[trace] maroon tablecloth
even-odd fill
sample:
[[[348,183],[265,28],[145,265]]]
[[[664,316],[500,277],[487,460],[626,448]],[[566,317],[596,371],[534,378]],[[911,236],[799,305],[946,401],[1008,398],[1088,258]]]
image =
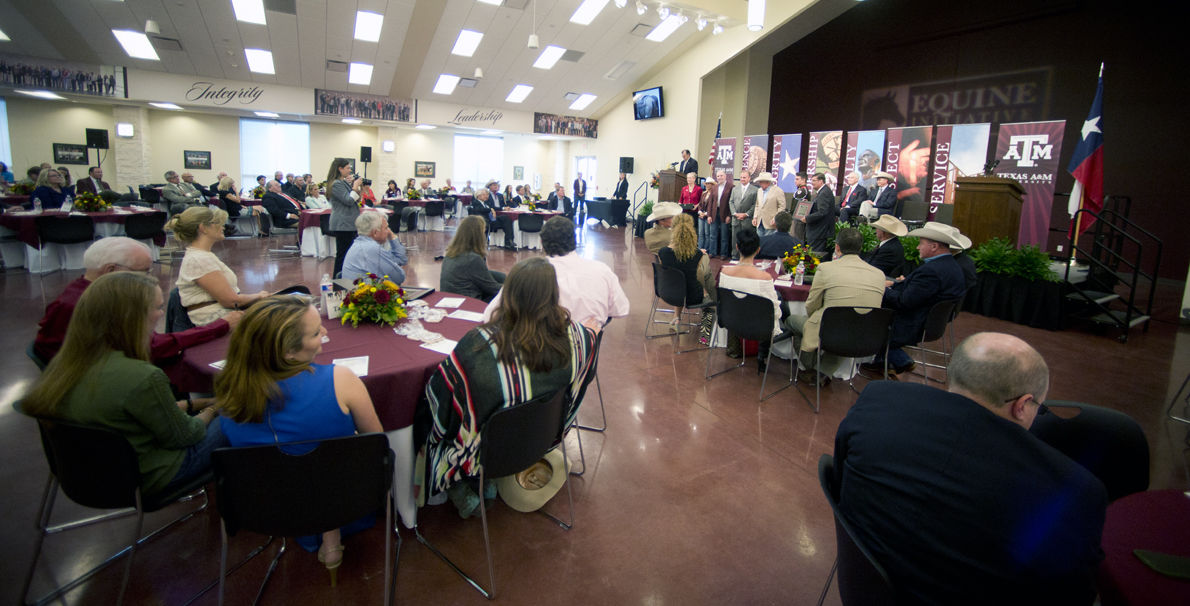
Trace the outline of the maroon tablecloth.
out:
[[[30,195],[0,195],[0,205],[9,206],[22,206],[30,201]]]
[[[70,213],[54,210],[48,210],[38,214],[34,213],[24,214],[5,213],[0,216],[0,225],[17,232],[17,239],[31,247],[40,249],[41,245],[36,226],[36,218],[41,217],[67,217]],[[161,213],[162,211],[136,206],[122,208],[131,212],[125,213],[117,213],[113,210],[97,212],[80,213],[90,217],[94,223],[118,223],[123,224],[131,214]],[[166,240],[163,235],[153,239],[158,246],[163,246]]]
[[[299,215],[298,240],[300,245],[304,231],[308,228],[315,227],[320,227],[321,223],[320,217],[324,215],[330,215],[333,209],[303,209]],[[387,214],[391,214],[392,210],[380,208],[364,208],[363,211],[368,212],[382,212]]]
[[[1100,567],[1098,578],[1101,603],[1105,606],[1123,605],[1146,606],[1176,605],[1183,606],[1190,603],[1190,581],[1165,576],[1149,568],[1133,553],[1133,549],[1144,549],[1184,557],[1190,557],[1190,499],[1180,490],[1159,490],[1132,494],[1109,504],[1101,542],[1106,557]]]
[[[329,320],[323,317],[329,341],[323,344],[323,352],[315,359],[317,363],[329,364],[335,359],[369,355],[368,374],[362,379],[372,399],[381,422],[386,431],[399,429],[411,425],[426,383],[437,366],[447,356],[422,347],[420,343],[395,334],[391,327],[360,323],[358,328],[341,325],[339,319]],[[172,377],[180,388],[187,391],[210,392],[216,371],[209,363],[225,359],[229,336],[188,349]],[[447,318],[436,324],[424,324],[425,328],[456,342],[479,323]],[[477,299],[466,298],[460,309],[482,313],[487,304]],[[423,298],[432,306],[444,297],[460,296],[437,292]]]
[[[510,218],[515,221],[521,214],[533,214],[542,215],[545,220],[553,217],[562,214],[560,211],[548,210],[544,210],[532,211],[516,209],[508,209],[496,211],[497,216]]]

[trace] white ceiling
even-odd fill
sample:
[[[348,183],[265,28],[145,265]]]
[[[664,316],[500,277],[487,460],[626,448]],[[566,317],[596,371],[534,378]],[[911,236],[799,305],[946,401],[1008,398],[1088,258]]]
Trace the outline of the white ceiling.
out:
[[[0,27],[12,40],[0,43],[0,52],[225,79],[418,98],[482,107],[593,116],[622,93],[631,92],[632,84],[692,37],[710,36],[711,28],[697,32],[694,17],[699,11],[726,17],[728,26],[740,23],[747,6],[745,0],[685,0],[668,6],[685,9],[691,19],[661,44],[643,39],[644,32],[630,33],[640,23],[650,28],[660,22],[656,0],[646,0],[650,10],[638,17],[632,0],[621,10],[611,1],[587,27],[568,22],[581,0],[506,0],[499,8],[473,0],[265,0],[267,26],[236,21],[230,0],[0,0]],[[158,22],[161,36],[179,40],[183,51],[157,49],[160,62],[128,58],[111,33],[112,28],[143,31],[148,18]],[[559,61],[550,71],[531,67],[541,50],[529,50],[526,43],[534,25],[542,48],[551,44],[586,53],[578,62]],[[367,10],[385,15],[379,43],[353,39],[356,10]],[[375,66],[370,86],[348,85],[346,72],[328,71],[326,60],[365,62]],[[474,89],[459,87],[448,97],[431,92],[441,72],[470,78],[478,66],[485,76]],[[246,47],[272,50],[276,74],[264,75],[248,71],[243,51]],[[473,58],[459,57],[449,53],[463,27],[485,34]],[[593,93],[599,97],[584,111],[569,110],[565,92]],[[515,84],[530,84],[535,88],[524,103],[514,104],[503,100]],[[636,65],[614,81],[603,76],[623,60]],[[296,10],[296,15],[284,12],[285,3]]]

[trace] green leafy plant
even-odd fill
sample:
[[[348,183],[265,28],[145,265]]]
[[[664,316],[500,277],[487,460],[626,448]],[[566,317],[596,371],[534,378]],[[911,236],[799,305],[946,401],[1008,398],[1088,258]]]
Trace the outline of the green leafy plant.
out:
[[[909,267],[916,267],[921,264],[922,260],[917,247],[919,243],[919,238],[912,236],[903,236],[900,239],[904,249],[904,255]],[[905,269],[908,271],[908,267]]]
[[[1050,267],[1050,260],[1048,255],[1042,251],[1035,244],[1019,248],[1013,258],[1013,275],[1032,281],[1059,281],[1059,277]]]
[[[862,223],[853,227],[859,230],[863,238],[863,243],[862,252],[865,253],[872,251],[878,245],[879,241],[877,237],[875,228],[866,223]],[[827,240],[827,251],[833,251],[835,244],[835,238],[840,230],[847,227],[852,227],[849,223],[840,221],[835,224],[834,234]]]
[[[654,202],[650,200],[641,205],[637,213],[638,217],[646,218],[651,215],[653,210]]]
[[[1018,277],[1031,281],[1059,281],[1059,276],[1051,270],[1049,256],[1034,245],[1027,246],[1017,249],[1009,240],[1002,238],[993,238],[976,247],[969,253],[976,265],[977,272],[1013,277]]]

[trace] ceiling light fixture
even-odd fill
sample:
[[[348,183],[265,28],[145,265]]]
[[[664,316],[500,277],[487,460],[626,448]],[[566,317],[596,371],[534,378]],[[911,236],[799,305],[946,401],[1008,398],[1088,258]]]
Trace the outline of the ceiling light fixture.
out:
[[[10,39],[1,29],[0,32],[0,41],[10,41]]]
[[[160,109],[173,110],[182,110],[183,108],[173,103],[163,102],[150,102],[149,105]]]
[[[264,8],[262,0],[232,0],[233,8],[237,21],[266,25]]]
[[[255,111],[254,113],[256,116],[268,118],[280,118],[279,114],[273,112],[263,111]]]
[[[65,97],[63,97],[47,90],[30,90],[16,89],[15,92],[29,96],[46,99],[65,100]]]
[[[615,0],[614,3],[617,8],[624,8],[627,4],[627,0]]]
[[[344,118],[340,121],[345,124],[351,124],[355,125],[358,124],[362,124],[362,120],[353,118]]]
[[[441,74],[438,79],[432,91],[437,94],[450,95],[459,83],[460,77],[455,75],[445,74]]]
[[[356,62],[352,62],[349,66],[349,75],[348,79],[350,84],[365,85],[370,85],[373,71],[373,66],[369,64]]]
[[[747,23],[747,28],[754,32],[762,30],[764,26],[765,6],[765,0],[748,0]]]
[[[492,5],[498,6],[501,5],[503,0],[478,0],[479,2],[487,4]]]
[[[527,48],[534,50],[540,48],[540,42],[539,37],[535,34],[530,34],[528,38]]]
[[[567,50],[563,48],[555,45],[549,45],[544,48],[538,58],[533,65],[534,68],[547,70],[551,69]]]
[[[716,22],[712,29],[712,35],[717,35],[721,34],[724,30],[723,26],[718,22]]]
[[[635,5],[638,16],[643,16],[648,10],[646,5],[639,0],[637,0],[636,5]]]
[[[380,37],[384,17],[380,14],[368,11],[357,11],[355,25],[354,38],[358,40],[374,42],[378,42]]]
[[[708,23],[707,19],[700,13],[696,20],[696,27],[698,31],[703,31],[706,27]]]
[[[143,33],[130,30],[117,30],[113,29],[112,32],[125,51],[130,57],[151,60],[160,60],[147,36]]]
[[[530,49],[538,49],[540,44],[539,39],[535,32],[536,30],[536,0],[533,0],[531,27],[531,32],[528,38],[527,47]]]
[[[683,24],[687,23],[689,19],[688,15],[687,15],[680,10],[676,13],[679,18],[682,24]]]
[[[570,22],[582,25],[589,25],[598,15],[607,4],[609,0],[584,0],[569,18]]]
[[[675,30],[681,26],[681,18],[677,15],[670,15],[654,28],[646,37],[647,41],[662,42],[670,36]]]
[[[532,91],[534,86],[519,84],[514,87],[506,98],[506,102],[519,103],[523,102]]]
[[[476,31],[466,29],[462,29],[459,34],[453,47],[451,53],[459,56],[472,57],[483,38],[483,34]]]
[[[267,74],[275,74],[274,66],[271,51],[260,49],[247,49],[247,47],[244,52],[251,72]]]
[[[425,124],[418,124],[415,128],[419,130],[431,130],[436,128],[436,126],[435,125]]]
[[[145,34],[160,34],[160,30],[159,25],[156,21],[152,19],[147,19],[145,26]]]
[[[659,17],[663,20],[667,19],[671,13],[670,9],[664,5],[660,5],[657,10]]]
[[[474,71],[474,73],[473,78],[479,80],[477,79],[482,79],[484,76],[482,68],[478,67],[476,67]]]
[[[569,107],[569,109],[579,111],[586,109],[597,97],[596,95],[585,93],[577,98]]]

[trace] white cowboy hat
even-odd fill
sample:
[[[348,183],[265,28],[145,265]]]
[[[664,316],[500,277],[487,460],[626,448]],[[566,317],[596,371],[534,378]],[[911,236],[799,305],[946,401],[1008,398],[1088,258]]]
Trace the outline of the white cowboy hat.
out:
[[[776,181],[770,172],[762,172],[751,180],[754,183],[764,182],[775,183]]]
[[[952,226],[936,222],[927,222],[923,227],[915,229],[909,232],[908,235],[931,240],[945,244],[950,247],[961,247],[962,243],[958,237],[960,235],[957,229]]]
[[[873,176],[878,179],[882,178],[886,179],[890,181],[895,181],[895,177],[889,173],[884,171],[880,171]]]
[[[873,227],[881,229],[895,236],[899,237],[907,235],[908,231],[907,227],[897,218],[890,214],[880,216],[876,221],[869,223]]]
[[[659,202],[654,207],[651,214],[646,219],[647,222],[653,222],[668,218],[674,217],[682,213],[683,209],[679,204],[672,202]]]
[[[567,471],[564,457],[558,448],[546,453],[544,457],[523,471],[496,479],[499,495],[512,509],[523,512],[536,511],[552,498],[560,489],[567,478]]]

